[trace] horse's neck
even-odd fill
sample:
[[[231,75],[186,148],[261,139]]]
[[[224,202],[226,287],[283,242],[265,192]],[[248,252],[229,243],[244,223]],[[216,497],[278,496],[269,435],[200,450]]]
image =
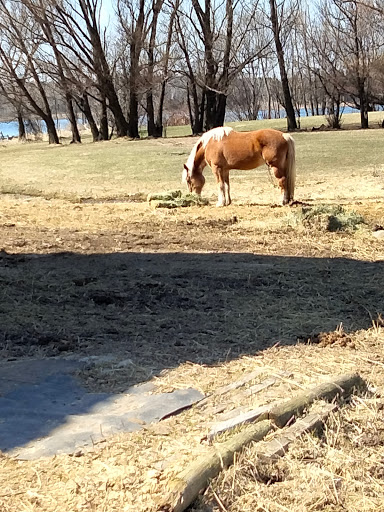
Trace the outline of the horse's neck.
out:
[[[197,151],[194,162],[194,170],[200,172],[204,169],[205,165],[205,147],[204,149],[201,145]]]

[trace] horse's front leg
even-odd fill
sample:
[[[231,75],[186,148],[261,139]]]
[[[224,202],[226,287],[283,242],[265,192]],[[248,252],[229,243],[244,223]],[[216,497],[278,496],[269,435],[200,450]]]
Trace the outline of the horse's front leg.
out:
[[[228,207],[231,203],[230,189],[229,178],[229,170],[224,172],[224,180],[225,194],[225,198],[226,204]]]
[[[227,206],[231,204],[230,190],[229,181],[229,171],[225,171],[218,166],[212,164],[212,169],[217,181],[218,185],[218,200],[216,206],[218,207]]]

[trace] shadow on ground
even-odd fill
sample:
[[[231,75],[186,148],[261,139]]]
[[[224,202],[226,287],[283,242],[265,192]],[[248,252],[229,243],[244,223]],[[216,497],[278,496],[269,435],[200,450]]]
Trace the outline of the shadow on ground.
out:
[[[132,372],[125,388],[148,379],[166,368],[173,368],[186,361],[204,364],[214,364],[246,354],[253,354],[277,343],[288,344],[305,341],[318,332],[334,330],[341,323],[346,331],[367,328],[381,311],[384,262],[365,262],[348,259],[325,259],[231,254],[131,253],[82,255],[67,253],[51,255],[12,255],[2,252],[0,258],[0,280],[3,288],[0,303],[0,355],[3,361],[28,357],[70,356],[74,358],[113,355],[117,361],[127,361],[142,371]]]
[[[344,259],[261,256],[249,254],[228,254],[130,253],[99,255],[82,255],[63,253],[54,255],[3,255],[0,259],[0,275],[3,296],[0,300],[0,348],[3,358],[40,354],[51,356],[74,352],[87,355],[118,353],[156,371],[188,361],[210,364],[245,354],[251,354],[277,343],[293,343],[305,341],[316,332],[334,330],[341,322],[346,330],[366,328],[371,325],[371,316],[375,318],[382,304],[382,277],[384,273],[384,262],[366,262]]]

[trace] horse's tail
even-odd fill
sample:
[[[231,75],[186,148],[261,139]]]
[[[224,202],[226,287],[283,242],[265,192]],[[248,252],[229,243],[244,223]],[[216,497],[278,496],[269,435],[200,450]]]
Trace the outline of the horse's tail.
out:
[[[294,193],[296,177],[296,167],[295,146],[295,142],[290,134],[283,133],[283,138],[287,141],[288,145],[288,150],[286,160],[286,167],[285,172],[286,176],[286,191],[289,201],[292,201],[294,198]]]

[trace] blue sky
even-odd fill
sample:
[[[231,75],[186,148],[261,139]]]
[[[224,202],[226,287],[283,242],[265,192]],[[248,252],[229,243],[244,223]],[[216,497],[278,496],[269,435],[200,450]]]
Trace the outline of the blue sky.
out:
[[[109,24],[114,15],[114,7],[112,7],[116,4],[116,0],[101,0],[101,22],[104,26]]]

